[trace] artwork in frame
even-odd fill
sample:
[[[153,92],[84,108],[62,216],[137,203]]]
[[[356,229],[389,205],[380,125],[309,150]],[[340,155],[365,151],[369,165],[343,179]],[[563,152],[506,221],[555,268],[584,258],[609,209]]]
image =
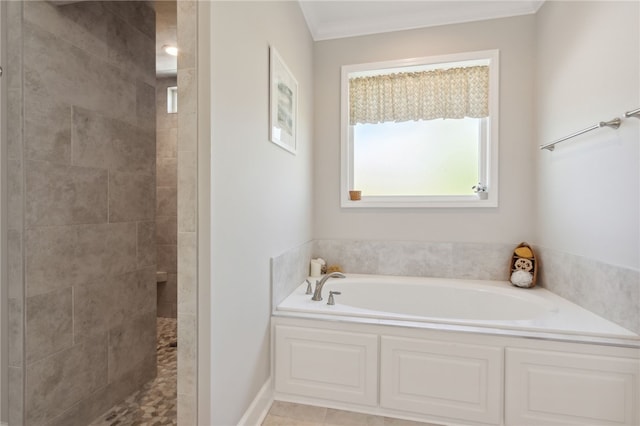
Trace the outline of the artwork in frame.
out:
[[[296,153],[297,103],[298,105],[298,83],[274,47],[270,47],[270,140],[286,150],[294,154]]]

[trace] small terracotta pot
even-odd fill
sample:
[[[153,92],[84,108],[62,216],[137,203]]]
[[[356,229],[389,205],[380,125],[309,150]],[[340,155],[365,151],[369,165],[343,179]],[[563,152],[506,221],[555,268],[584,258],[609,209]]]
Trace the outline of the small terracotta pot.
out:
[[[359,190],[350,190],[349,192],[349,196],[350,200],[354,201],[361,200],[361,191]]]

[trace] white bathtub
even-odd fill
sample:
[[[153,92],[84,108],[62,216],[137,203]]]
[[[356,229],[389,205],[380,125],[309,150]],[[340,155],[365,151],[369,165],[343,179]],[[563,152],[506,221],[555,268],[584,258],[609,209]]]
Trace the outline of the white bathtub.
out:
[[[277,307],[277,313],[282,313],[338,316],[342,318],[364,318],[381,322],[400,321],[423,323],[460,325],[500,329],[516,330],[629,339],[640,339],[638,335],[540,287],[525,289],[514,287],[509,282],[419,277],[385,276],[350,274],[345,279],[332,278],[325,285],[323,291],[323,301],[312,301],[310,296],[305,294],[306,282],[301,285]],[[335,306],[326,305],[330,291],[340,291],[340,295],[335,295]]]
[[[323,301],[312,301],[304,283],[276,307],[272,320],[272,338],[275,399],[432,423],[451,425],[535,426],[553,424],[640,425],[640,336],[592,313],[542,288],[522,289],[511,286],[508,282],[374,276],[349,274],[345,279],[330,279],[323,290]],[[333,306],[326,305],[330,291],[339,291]]]

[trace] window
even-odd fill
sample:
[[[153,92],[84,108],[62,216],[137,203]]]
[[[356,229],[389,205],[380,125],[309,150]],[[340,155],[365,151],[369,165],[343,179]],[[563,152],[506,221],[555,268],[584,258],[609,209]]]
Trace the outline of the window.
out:
[[[177,113],[178,93],[177,86],[172,86],[174,87],[168,87],[167,90],[167,113]]]
[[[341,207],[496,207],[498,191],[498,51],[484,51],[452,55],[346,66],[342,67],[342,140]],[[361,199],[352,201],[349,197],[349,190],[361,190]]]

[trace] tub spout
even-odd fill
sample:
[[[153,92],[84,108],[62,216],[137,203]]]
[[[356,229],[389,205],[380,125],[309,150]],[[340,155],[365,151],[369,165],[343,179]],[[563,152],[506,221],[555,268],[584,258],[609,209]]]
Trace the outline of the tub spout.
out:
[[[343,278],[347,277],[343,274],[338,272],[334,272],[324,276],[321,280],[317,282],[313,296],[311,300],[315,301],[319,301],[323,300],[322,297],[322,289],[327,280],[331,278]]]

